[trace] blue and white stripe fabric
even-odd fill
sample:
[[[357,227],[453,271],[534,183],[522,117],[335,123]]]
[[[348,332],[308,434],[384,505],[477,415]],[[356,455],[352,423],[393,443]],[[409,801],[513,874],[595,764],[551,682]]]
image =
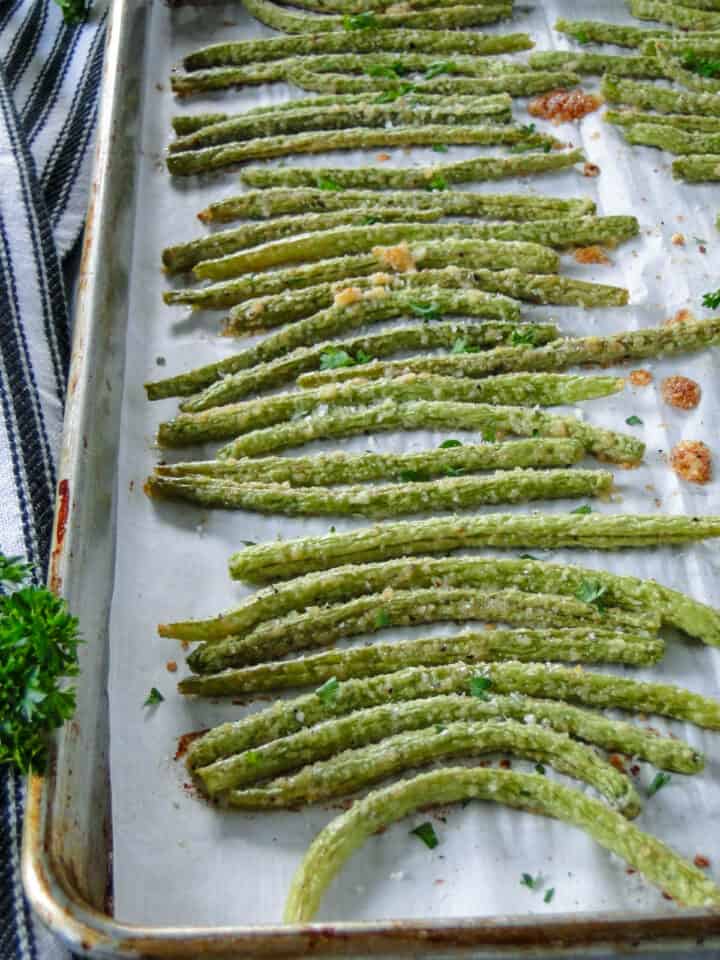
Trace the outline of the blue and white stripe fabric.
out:
[[[47,565],[55,491],[55,459],[59,444],[70,351],[70,326],[61,265],[80,237],[87,204],[94,127],[99,101],[107,0],[95,0],[85,23],[77,26],[66,25],[54,0],[0,0],[0,548],[5,554],[27,556],[43,578]],[[0,960],[59,960],[65,951],[33,923],[22,895],[18,869],[23,799],[23,782],[5,766],[0,766]]]

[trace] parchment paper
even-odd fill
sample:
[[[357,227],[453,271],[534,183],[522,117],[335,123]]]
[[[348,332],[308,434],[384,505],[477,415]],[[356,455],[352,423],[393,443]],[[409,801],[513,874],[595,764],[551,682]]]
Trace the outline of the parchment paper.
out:
[[[183,763],[172,760],[180,734],[240,716],[250,707],[181,698],[174,689],[185,659],[178,643],[157,638],[158,621],[211,615],[236,604],[247,590],[229,580],[226,561],[242,540],[262,541],[364,525],[368,522],[329,518],[296,520],[151,503],[142,492],[143,481],[162,454],[153,444],[158,422],[174,414],[174,400],[149,405],[141,384],[233,353],[238,344],[217,337],[220,313],[189,313],[162,305],[161,294],[169,282],[158,269],[161,247],[204,232],[193,216],[208,202],[239,191],[237,170],[205,179],[170,181],[162,161],[173,112],[228,108],[229,112],[300,94],[280,84],[176,103],[168,87],[169,68],[183,54],[207,42],[271,34],[246,16],[239,3],[172,10],[155,1],[150,11],[145,57],[142,145],[136,215],[117,508],[117,558],[111,626],[110,708],[115,911],[120,920],[160,924],[233,924],[278,922],[291,876],[310,841],[338,809],[251,815],[223,813],[204,804],[189,787]],[[574,828],[480,803],[450,810],[445,821],[434,820],[440,843],[432,852],[407,831],[428,816],[422,813],[371,839],[352,860],[325,898],[320,920],[542,913],[589,910],[670,912],[677,908]],[[579,267],[566,255],[562,269],[570,275],[628,286],[632,306],[606,311],[526,307],[528,318],[556,318],[567,333],[608,332],[658,323],[685,306],[702,315],[701,294],[720,284],[719,243],[713,220],[720,204],[717,188],[672,183],[669,156],[647,148],[630,149],[598,113],[556,132],[582,147],[603,172],[593,181],[576,170],[529,180],[475,185],[473,189],[595,196],[601,214],[637,214],[642,237],[612,253],[613,266]],[[617,471],[618,502],[594,506],[598,511],[719,513],[720,497],[716,481],[702,488],[679,483],[665,462],[670,448],[681,438],[703,439],[720,455],[716,424],[719,407],[717,351],[642,365],[655,375],[651,386],[583,405],[581,414],[596,423],[637,432],[649,445],[645,466],[632,472]],[[690,779],[674,774],[670,784],[650,799],[638,822],[691,858],[698,852],[711,858],[713,873],[720,879],[719,736],[652,718],[653,725],[684,737],[707,754],[706,772]],[[712,543],[683,550],[638,551],[604,556],[556,551],[551,557],[654,578],[720,604],[715,582],[720,546]],[[661,666],[631,675],[674,681],[705,694],[718,695],[720,653],[676,638]],[[531,31],[539,50],[567,44],[549,28],[558,16],[628,19],[617,2],[573,3],[568,0],[518,10],[515,20],[490,29]],[[661,378],[680,371],[701,383],[704,397],[698,410],[684,414],[659,402]],[[365,436],[342,442],[347,449],[422,449],[451,433]],[[391,165],[432,163],[481,153],[471,148],[453,148],[442,156],[427,149],[391,150]],[[312,164],[377,162],[373,152],[287,161]],[[151,686],[159,687],[166,700],[155,709],[142,708]],[[544,877],[540,893],[520,885],[522,872]],[[647,785],[656,772],[643,764],[638,785]],[[559,501],[541,508],[564,512],[576,504]],[[643,427],[625,427],[629,414],[641,416]],[[424,628],[392,633],[393,637],[435,632]],[[670,243],[675,232],[685,235],[684,247]],[[545,905],[542,893],[554,886],[554,900]],[[516,100],[516,113],[522,122],[524,102]],[[166,662],[177,661],[178,674],[168,672]],[[182,458],[208,451],[179,451]]]

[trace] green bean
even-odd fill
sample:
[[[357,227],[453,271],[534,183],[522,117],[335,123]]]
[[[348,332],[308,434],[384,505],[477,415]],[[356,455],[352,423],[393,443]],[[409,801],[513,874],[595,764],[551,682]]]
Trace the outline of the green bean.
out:
[[[411,344],[415,342],[428,343],[451,336],[454,328],[458,336],[464,339],[467,346],[489,347],[502,343],[510,343],[517,338],[530,339],[537,344],[549,342],[559,335],[555,324],[539,324],[485,321],[481,323],[440,322],[395,328],[380,334],[370,334],[345,341],[343,348],[356,356],[359,350],[375,354],[391,349],[399,342]],[[264,353],[244,350],[220,361],[162,380],[146,384],[147,398],[153,400],[176,396],[190,396],[200,390],[222,381],[230,375],[263,363]],[[279,347],[278,354],[282,356],[283,349],[292,349],[288,347]],[[319,343],[320,350],[331,349]],[[318,348],[307,348],[309,352]]]
[[[646,878],[679,902],[691,906],[719,905],[720,891],[708,877],[657,839],[637,829],[622,816],[599,801],[538,775],[519,774],[507,771],[458,767],[433,771],[379,790],[356,802],[351,809],[333,821],[318,835],[306,854],[293,879],[284,912],[285,923],[297,923],[310,921],[319,908],[325,890],[348,858],[373,833],[429,804],[443,804],[468,799],[482,799],[554,817],[584,830],[606,849],[622,857]]]
[[[202,114],[188,115],[185,114],[175,115],[171,118],[171,125],[174,132],[177,136],[185,136],[198,130],[205,126],[220,123],[228,119],[229,115],[225,113],[200,113]]]
[[[232,788],[242,787],[335,755],[346,749],[361,747],[401,732],[452,722],[509,718],[533,726],[548,727],[605,749],[644,759],[661,769],[690,774],[703,770],[704,758],[684,742],[568,704],[516,695],[498,696],[489,691],[486,699],[466,695],[450,694],[367,708],[301,729],[294,734],[255,745],[255,749],[233,751],[232,742],[237,733],[237,724],[225,724],[193,741],[189,747],[187,763],[197,782],[206,793],[213,795]]]
[[[525,128],[499,124],[486,126],[445,124],[428,124],[423,126],[387,127],[379,129],[360,127],[337,130],[314,130],[293,134],[261,138],[239,143],[228,143],[197,150],[188,150],[166,156],[166,166],[173,176],[186,176],[219,169],[242,162],[285,156],[293,154],[322,153],[335,150],[385,148],[414,145],[459,144],[491,145],[502,144],[521,144],[529,147],[551,147],[558,142],[550,135],[530,133]]]
[[[412,85],[413,90],[429,93],[470,96],[505,92],[513,96],[529,96],[549,90],[574,86],[580,79],[577,75],[568,71],[519,71],[504,72],[480,78],[473,78],[438,75],[426,80],[415,81]],[[326,73],[315,71],[300,64],[297,64],[288,71],[288,79],[301,89],[309,91],[342,94],[368,92],[402,91],[401,83],[397,79],[378,77],[362,77],[341,73]]]
[[[405,210],[441,209],[446,216],[488,217],[500,220],[523,220],[546,219],[564,216],[579,216],[595,213],[595,203],[589,198],[566,199],[520,194],[484,194],[460,191],[437,191],[433,193],[406,191],[386,191],[382,194],[368,190],[325,190],[314,187],[295,189],[277,188],[264,191],[252,191],[212,203],[197,215],[204,223],[227,222],[241,218],[259,218],[350,209],[364,209],[370,214],[377,203],[384,207],[397,206]]]
[[[206,126],[187,136],[177,139],[168,146],[172,153],[235,141],[243,141],[255,138],[320,130],[383,126],[389,121],[409,125],[485,122],[489,119],[498,123],[512,119],[509,98],[501,95],[481,98],[462,98],[456,103],[443,102],[425,106],[413,104],[402,98],[391,103],[376,104],[365,101],[357,104],[338,103],[322,109],[307,108],[247,116],[243,114]]]
[[[629,4],[632,15],[642,20],[652,20],[667,23],[686,30],[697,31],[713,31],[720,30],[720,12],[706,12],[702,10],[674,2],[663,2],[663,0],[630,0]]]
[[[599,458],[622,464],[636,464],[641,460],[645,445],[634,437],[591,426],[575,418],[550,415],[540,410],[521,407],[445,401],[416,401],[403,403],[387,400],[371,406],[331,408],[326,414],[315,414],[294,422],[281,424],[242,435],[220,449],[218,455],[221,459],[260,455],[275,450],[302,445],[312,440],[352,436],[371,431],[450,428],[472,430],[485,434],[501,433],[522,436],[570,436],[583,442],[588,452]]]
[[[505,549],[576,547],[613,550],[651,546],[684,544],[720,536],[720,517],[707,516],[594,514],[586,515],[558,515],[486,514],[480,516],[397,522],[335,534],[254,545],[231,556],[229,565],[232,578],[254,583],[266,583],[278,579],[286,579],[315,570],[324,570],[347,563],[389,559],[399,556],[426,555],[464,548],[495,546]]]
[[[672,168],[673,176],[677,179],[681,179],[689,182],[712,181],[720,180],[720,157],[712,155],[699,155],[683,157],[673,161]]]
[[[478,722],[455,722],[443,727],[402,733],[375,744],[345,752],[337,757],[315,763],[291,776],[277,779],[262,787],[231,791],[224,799],[230,807],[245,809],[268,809],[314,803],[355,792],[396,773],[462,754],[472,756],[502,750],[537,761],[545,761],[558,770],[592,785],[626,817],[635,817],[641,809],[640,798],[628,778],[588,747],[554,731],[530,727],[512,720]]]
[[[697,32],[682,34],[680,39],[674,39],[673,34],[669,33],[664,37],[646,40],[642,45],[641,54],[649,56],[655,56],[660,41],[664,51],[672,55],[682,56],[690,52],[701,57],[713,57],[720,53],[720,31],[716,32]]]
[[[330,679],[340,681],[392,672],[410,666],[431,666],[459,662],[483,662],[496,660],[598,662],[644,665],[657,662],[665,654],[662,640],[644,635],[625,634],[611,629],[571,627],[540,630],[492,630],[480,632],[467,632],[451,637],[443,636],[335,650],[283,661],[257,664],[236,669],[223,669],[223,673],[205,673],[185,678],[179,683],[179,691],[186,695],[221,696],[238,696],[321,684]],[[219,658],[221,663],[232,666],[228,642],[224,640],[225,656]],[[201,651],[209,655],[218,653],[218,644]]]
[[[334,182],[340,188],[375,189],[420,189],[443,190],[447,184],[483,180],[492,180],[543,173],[567,168],[585,160],[581,149],[560,152],[522,154],[502,157],[481,157],[428,167],[399,168],[391,169],[377,167],[335,168],[252,167],[242,171],[241,178],[245,184],[254,188],[316,186],[320,178]]]
[[[343,25],[347,27],[347,19],[353,16],[363,17],[368,15],[396,13],[391,0],[297,0],[296,7],[322,14],[343,14]],[[454,7],[458,0],[413,0],[410,12],[414,13],[430,8]],[[512,13],[510,5],[503,2],[498,3],[482,0],[480,7],[491,7],[495,13],[502,6],[504,16],[508,16]]]
[[[369,29],[294,36],[273,37],[247,41],[219,43],[198,50],[184,57],[183,64],[186,71],[228,65],[240,65],[298,56],[346,53],[370,53],[385,51],[461,54],[477,56],[512,52],[530,49],[534,43],[525,32],[500,35],[446,30],[375,30]]]
[[[582,75],[589,74],[602,74],[609,72],[616,76],[644,77],[657,78],[666,76],[664,69],[655,56],[630,56],[570,51],[544,51],[530,55],[529,64],[533,69],[549,70],[566,69]]]
[[[381,382],[344,391],[334,388],[251,401],[219,415],[224,423],[232,422],[234,431],[240,425],[245,429],[271,425],[280,420],[310,412],[319,404],[366,402],[388,397],[396,400],[435,399],[550,405],[609,395],[623,389],[623,381],[618,378],[599,378],[513,374],[479,381],[464,381],[457,378],[411,377],[394,384]],[[304,370],[322,367],[324,362],[346,363],[355,369],[357,378],[363,380],[363,363],[357,363],[353,357],[387,354],[416,346],[479,349],[491,347],[497,339],[481,330],[484,325],[434,323],[426,326],[396,327],[382,333],[345,341],[331,341],[308,348],[301,348],[268,364],[262,364],[243,373],[229,374],[180,406],[184,413],[195,413],[235,403],[252,391],[279,385]],[[516,335],[526,340],[535,340],[533,326],[516,328]],[[197,419],[182,421],[192,430],[203,423]]]
[[[640,124],[657,124],[689,131],[704,131],[720,133],[720,117],[708,117],[689,115],[651,113],[625,109],[620,111],[606,110],[602,118],[607,122],[624,127],[630,127]]]
[[[627,104],[645,109],[657,110],[662,113],[673,113],[706,116],[720,116],[720,98],[714,95],[688,92],[662,87],[649,83],[644,83],[607,76],[603,78],[601,89],[607,101]]]
[[[629,293],[624,288],[578,280],[552,274],[536,274],[525,271],[533,269],[518,249],[518,261],[522,261],[523,269],[472,269],[475,241],[458,241],[452,245],[458,261],[464,263],[464,268],[427,269],[393,278],[392,287],[404,286],[409,280],[413,286],[436,284],[441,287],[467,286],[534,303],[572,305],[591,307],[627,305]],[[362,276],[347,279],[340,284],[330,282],[267,297],[255,298],[233,307],[227,319],[224,333],[234,335],[258,329],[265,329],[296,320],[330,306],[338,290],[352,288],[363,291],[378,284]],[[426,259],[432,262],[432,255],[415,262],[424,269]],[[546,262],[539,269],[549,269]]]
[[[255,62],[242,66],[221,68],[190,73],[172,73],[170,79],[171,90],[178,97],[185,97],[200,92],[221,89],[230,86],[250,86],[285,81],[292,69],[294,60],[273,60],[268,62]]]
[[[236,228],[217,232],[165,248],[162,255],[163,266],[171,274],[188,271],[204,260],[219,258],[231,253],[284,238],[291,238],[302,234],[332,229],[342,226],[367,226],[369,220],[376,222],[408,222],[408,212],[392,207],[376,206],[369,217],[367,210],[349,208],[332,212],[283,217],[259,223],[245,224]],[[412,212],[413,222],[434,222],[445,216],[440,208],[430,208]]]
[[[566,338],[534,349],[500,347],[477,354],[409,358],[400,365],[391,361],[363,364],[363,378],[387,377],[411,372],[443,375],[480,377],[503,371],[534,370],[559,370],[580,364],[598,364],[607,366],[627,360],[662,356],[694,351],[720,343],[720,317],[697,321],[684,321],[676,324],[644,328],[603,337]],[[347,379],[346,370],[336,369],[301,375],[298,382],[305,388],[320,386],[330,381]],[[695,161],[696,157],[674,163]]]
[[[452,7],[397,13],[372,14],[371,29],[388,29],[457,30],[467,27],[478,26],[496,21],[511,14],[511,5],[502,2],[495,5],[460,5]],[[347,22],[342,16],[317,16],[293,13],[269,0],[243,0],[246,10],[262,23],[282,32],[293,34],[314,34],[353,28],[352,20]]]
[[[650,757],[653,744],[660,755],[651,759],[660,766],[676,763],[688,773],[698,769],[697,756],[688,745],[676,741],[679,756],[660,735],[622,723],[622,731],[611,731],[607,725],[619,723],[564,702],[670,716],[713,729],[720,729],[720,703],[672,685],[645,682],[544,663],[521,663],[517,661],[478,665],[459,663],[445,666],[411,667],[389,674],[340,682],[333,698],[322,700],[316,693],[279,701],[260,712],[213,728],[189,747],[188,764],[193,769],[215,765],[202,780],[216,790],[253,781],[328,756],[345,747],[358,746],[404,729],[405,717],[414,729],[450,719],[480,719],[486,716],[509,716],[530,723],[550,723],[578,737],[624,753]],[[469,696],[472,680],[480,675],[487,679],[487,700]],[[444,717],[437,714],[451,697],[455,703]],[[528,705],[526,696],[549,698]]]
[[[344,228],[319,232],[310,235],[284,239],[214,260],[203,261],[194,268],[195,276],[215,280],[276,266],[285,263],[315,261],[331,256],[364,252],[376,245],[425,240],[459,239],[523,241],[561,248],[598,243],[614,245],[638,235],[638,220],[632,216],[608,216],[542,220],[528,222],[435,224],[397,223]]]
[[[690,154],[696,156],[702,154],[720,154],[720,133],[696,133],[679,130],[672,126],[667,126],[659,124],[637,124],[626,129],[625,134],[628,141],[633,144],[656,147],[675,154]],[[720,157],[714,161],[716,165],[720,164]]]
[[[430,623],[481,620],[511,624],[551,627],[593,625],[599,629],[633,632],[629,644],[644,643],[659,626],[659,617],[655,614],[636,613],[616,608],[599,610],[594,606],[576,599],[552,594],[527,594],[514,589],[492,592],[471,589],[433,588],[368,595],[340,604],[298,612],[261,624],[248,634],[201,645],[186,660],[194,673],[218,675],[204,685],[183,686],[183,691],[213,695],[231,694],[242,690],[242,678],[235,687],[234,674],[219,671],[276,661],[290,653],[330,646],[340,639],[376,632],[389,626],[398,627]],[[662,646],[650,644],[643,652],[627,652],[626,657],[649,657],[653,663],[663,655]],[[404,665],[393,654],[388,661],[388,670],[382,670],[380,661],[370,673],[388,672]],[[502,658],[502,638],[495,647],[488,647],[486,659]],[[545,654],[535,657],[527,647],[516,658],[524,660],[546,659]],[[447,655],[444,664],[465,658],[458,648],[455,656]],[[555,659],[566,656],[570,645],[564,644],[563,651]],[[303,667],[293,668],[295,678]],[[366,660],[370,661],[373,655],[368,652]]]
[[[633,48],[640,47],[644,41],[658,37],[663,38],[672,36],[672,31],[644,29],[632,26],[589,20],[568,20],[560,18],[555,22],[555,30],[572,37],[581,43],[606,43]]]
[[[221,381],[214,396],[205,398],[216,400],[219,404],[193,404],[193,411],[160,426],[160,443],[171,445],[235,436],[256,429],[295,419],[329,406],[369,404],[382,398],[402,402],[419,399],[512,404],[526,406],[545,406],[566,405],[610,395],[623,391],[625,383],[622,378],[607,376],[597,377],[551,374],[513,374],[487,378],[479,381],[428,376],[422,377],[411,376],[390,381],[362,382],[362,369],[358,369],[358,382],[310,391],[284,393],[237,403],[225,403],[229,395],[220,392]],[[384,336],[390,337],[396,331],[388,331]]]
[[[428,275],[440,286],[455,286],[461,279],[472,284],[473,277],[453,266],[459,261],[469,268],[500,270],[514,268],[521,262],[524,272],[557,273],[560,257],[549,248],[528,241],[459,239],[451,238],[415,243],[407,246],[406,256],[395,262],[394,251],[378,247],[376,251],[340,256],[271,271],[253,273],[198,289],[169,293],[164,299],[169,303],[186,302],[194,306],[221,309],[252,299],[315,287],[320,283],[351,280],[361,287],[368,282],[363,278],[390,267],[391,274],[382,274],[373,285],[385,285],[379,281],[387,279],[395,286],[428,285]],[[523,287],[522,280],[514,274],[507,274],[505,282],[513,282],[520,291]],[[567,292],[581,291],[568,281]],[[422,268],[421,274],[414,270],[419,262]],[[404,245],[397,253],[406,252]],[[487,283],[489,278],[480,273]]]
[[[387,68],[390,74],[387,78],[395,87],[410,74],[440,71],[444,75],[487,78],[485,77],[527,71],[527,65],[507,59],[454,55],[448,60],[438,60],[436,55],[420,51],[403,53],[395,51],[377,53],[369,58],[367,54],[349,53],[325,56],[312,56],[294,60],[294,69],[314,73],[359,74],[371,77],[380,76],[385,71],[372,68]]]
[[[584,448],[576,441],[551,438],[469,444],[414,453],[367,453],[355,454],[339,451],[309,456],[288,458],[280,456],[257,459],[194,461],[157,465],[155,473],[164,477],[181,477],[198,474],[216,477],[227,477],[238,482],[257,481],[288,484],[292,487],[322,486],[376,480],[388,480],[411,474],[419,478],[450,475],[494,469],[505,470],[521,467],[541,468],[569,466],[584,458]]]
[[[376,563],[350,564],[327,572],[313,573],[259,591],[247,598],[240,607],[211,619],[159,625],[160,635],[189,641],[212,641],[250,629],[263,621],[315,605],[342,601],[384,589],[407,589],[443,583],[449,586],[480,586],[486,589],[499,589],[512,586],[529,593],[553,593],[574,596],[590,581],[604,590],[603,596],[613,605],[637,610],[648,609],[658,611],[663,622],[709,645],[720,646],[720,612],[681,593],[649,580],[613,574],[608,571],[527,559],[460,557],[437,558],[423,557],[419,559],[405,558]]]
[[[284,484],[261,482],[238,482],[230,479],[193,475],[181,477],[149,476],[144,489],[151,497],[189,502],[207,508],[237,509],[290,516],[361,516],[375,519],[476,507],[480,505],[529,502],[533,500],[607,496],[612,491],[613,475],[608,472],[593,470],[530,470],[516,469],[483,476],[466,476],[376,485],[355,484],[331,489],[316,487],[288,487]]]

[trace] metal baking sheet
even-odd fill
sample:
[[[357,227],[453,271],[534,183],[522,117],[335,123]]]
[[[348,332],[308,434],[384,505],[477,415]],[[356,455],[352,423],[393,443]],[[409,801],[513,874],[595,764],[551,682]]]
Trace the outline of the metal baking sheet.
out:
[[[203,181],[170,182],[162,163],[171,114],[179,110],[167,88],[168,71],[184,52],[214,40],[270,34],[234,4],[178,8],[116,2],[110,34],[97,161],[76,324],[76,344],[65,435],[52,580],[80,616],[87,639],[77,720],[61,733],[49,778],[32,782],[24,864],[27,888],[38,911],[78,949],[104,954],[279,953],[441,953],[459,949],[489,956],[510,947],[552,953],[640,942],[648,951],[672,942],[686,946],[720,933],[718,918],[678,910],[574,830],[542,819],[479,805],[451,811],[436,852],[408,842],[406,823],[369,842],[347,867],[326,898],[319,922],[304,932],[276,926],[292,872],[313,835],[337,811],[329,809],[267,815],[231,815],[209,809],[186,789],[183,765],[172,760],[178,735],[241,713],[242,707],[181,700],[165,662],[183,657],[176,645],[155,635],[158,620],[210,614],[233,605],[245,590],[227,579],[226,559],[239,542],[326,531],[333,520],[286,520],[149,503],[141,484],[159,455],[152,442],[156,424],[173,411],[173,403],[146,404],[142,381],[229,353],[235,345],[215,337],[218,315],[173,313],[159,302],[167,282],[158,271],[158,253],[166,243],[200,233],[193,216],[206,202],[239,189],[235,170]],[[713,190],[672,185],[667,156],[648,150],[629,151],[595,114],[581,125],[557,128],[603,169],[595,181],[570,172],[523,182],[481,185],[477,188],[595,195],[601,213],[637,213],[643,228],[641,239],[614,252],[612,267],[580,268],[564,257],[566,273],[629,286],[633,306],[622,311],[527,309],[528,316],[556,317],[567,332],[601,332],[651,324],[698,302],[700,292],[717,286]],[[718,408],[714,357],[707,353],[690,360],[646,364],[655,374],[655,386],[583,406],[582,415],[620,428],[630,412],[640,415],[649,450],[645,468],[618,476],[619,501],[599,509],[720,512],[716,483],[695,491],[679,485],[668,470],[664,455],[680,436],[712,440],[712,415]],[[691,857],[698,851],[720,864],[718,813],[712,799],[718,783],[717,744],[694,728],[668,724],[708,754],[706,773],[687,781],[680,777],[650,802],[640,822]],[[582,558],[582,562],[647,575],[712,601],[717,548],[706,545],[683,551]],[[650,676],[671,678],[703,693],[718,694],[718,653],[677,642]],[[615,6],[566,3],[519,9],[511,29],[530,30],[542,50],[559,40],[548,28],[558,15],[619,18]],[[693,414],[678,414],[658,405],[657,384],[668,372],[688,372],[704,386],[703,405]],[[276,86],[199,99],[179,109],[201,110],[224,101],[239,109],[292,95],[288,87]],[[347,448],[418,448],[444,437],[415,434],[349,440]],[[523,871],[541,874],[557,892],[550,906],[518,884]],[[391,164],[438,162],[437,153],[393,150]],[[167,696],[160,708],[149,713],[141,705],[153,684]],[[358,164],[361,154],[336,154],[331,162]],[[453,147],[444,160],[473,154]],[[685,246],[671,244],[676,231],[685,234]],[[339,530],[363,521],[334,521]]]

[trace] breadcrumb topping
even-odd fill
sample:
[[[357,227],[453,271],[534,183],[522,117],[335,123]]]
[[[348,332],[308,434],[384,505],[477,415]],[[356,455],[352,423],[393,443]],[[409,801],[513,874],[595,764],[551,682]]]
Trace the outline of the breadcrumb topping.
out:
[[[671,406],[685,410],[693,409],[698,406],[701,396],[701,388],[697,382],[684,376],[676,375],[667,378],[662,382],[661,391],[663,399]]]
[[[712,458],[710,448],[701,441],[690,441],[680,441],[672,450],[670,459],[671,467],[680,478],[692,483],[703,484],[708,482],[712,477]]]

